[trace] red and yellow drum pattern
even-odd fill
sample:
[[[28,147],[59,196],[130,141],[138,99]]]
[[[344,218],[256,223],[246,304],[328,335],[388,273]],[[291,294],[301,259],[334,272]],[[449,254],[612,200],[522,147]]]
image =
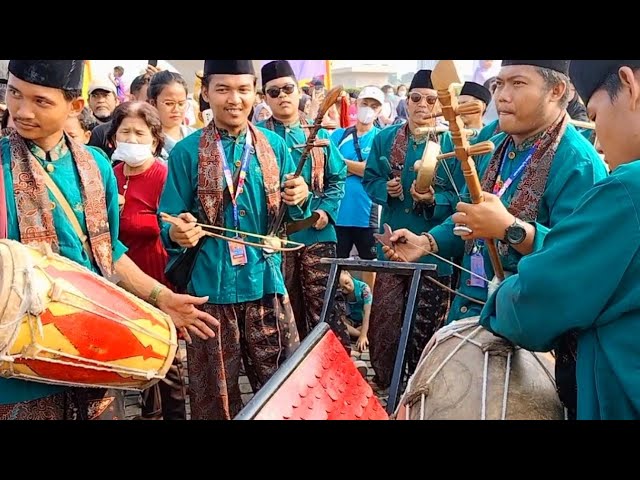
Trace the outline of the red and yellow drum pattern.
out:
[[[146,388],[165,375],[175,354],[177,345],[175,328],[168,316],[128,293],[76,264],[56,255],[45,256],[35,249],[26,248],[37,268],[33,270],[32,281],[45,308],[38,318],[28,314],[23,316],[15,342],[9,346],[7,354],[14,357],[14,362],[0,362],[0,374],[53,383],[138,389]]]

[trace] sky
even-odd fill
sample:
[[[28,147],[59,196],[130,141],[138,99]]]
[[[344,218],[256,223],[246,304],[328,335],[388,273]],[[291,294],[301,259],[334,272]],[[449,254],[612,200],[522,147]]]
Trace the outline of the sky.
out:
[[[417,60],[333,60],[333,67],[336,68],[365,64],[374,64],[379,65],[386,64],[395,67],[398,74],[401,75],[408,72],[415,72],[417,68]]]

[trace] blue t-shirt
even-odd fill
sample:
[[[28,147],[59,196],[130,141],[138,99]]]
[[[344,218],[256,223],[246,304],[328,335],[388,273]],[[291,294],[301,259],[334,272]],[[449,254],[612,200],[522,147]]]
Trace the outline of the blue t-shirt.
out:
[[[378,206],[372,202],[362,186],[362,177],[350,174],[346,177],[345,192],[338,214],[336,225],[343,227],[378,228]],[[375,127],[357,139],[361,152],[362,160],[357,156],[354,140],[354,135],[350,134],[341,141],[346,129],[338,129],[332,134],[331,139],[336,145],[345,159],[353,161],[366,161],[370,153],[373,139],[381,129]]]
[[[365,305],[371,304],[373,299],[370,287],[366,283],[353,277],[355,301],[348,301],[348,315],[354,323],[356,325],[360,325],[363,320],[363,310]]]

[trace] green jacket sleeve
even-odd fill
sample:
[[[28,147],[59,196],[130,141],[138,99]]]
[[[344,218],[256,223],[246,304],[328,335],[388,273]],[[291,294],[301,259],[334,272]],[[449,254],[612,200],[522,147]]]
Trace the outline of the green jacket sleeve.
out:
[[[197,159],[193,159],[187,150],[179,143],[174,148],[169,155],[167,179],[160,199],[158,213],[165,213],[174,216],[176,216],[182,213],[189,212],[197,217],[197,212],[195,200],[196,192],[195,184],[197,176],[197,169],[194,178],[194,161],[197,166]],[[179,246],[170,239],[169,235],[170,223],[161,222],[161,237],[164,245],[170,255],[175,254],[182,250]]]
[[[329,145],[325,149],[325,156],[326,160],[325,175],[325,187],[324,194],[317,208],[326,212],[331,222],[336,223],[341,202],[345,192],[345,183],[347,172],[347,167],[343,157],[332,140]],[[327,139],[331,138],[325,130],[320,130],[318,137]]]
[[[640,243],[640,223],[635,206],[626,188],[618,179],[609,178],[590,191],[573,213],[548,232],[543,250],[521,259],[519,273],[505,280],[486,304],[481,315],[481,324],[493,332],[531,351],[548,351],[554,348],[555,341],[563,334],[575,329],[579,330],[591,327],[610,301],[631,261],[637,254]],[[624,239],[613,247],[601,248],[603,231],[609,238]],[[597,288],[593,287],[597,275]]]
[[[382,155],[382,135],[378,135],[373,139],[371,150],[367,160],[362,182],[364,189],[371,201],[386,208],[388,199],[387,184],[391,170],[388,157]]]
[[[283,185],[286,180],[286,175],[295,173],[296,169],[296,166],[290,153],[283,139],[279,137],[273,141],[277,144],[272,146],[275,154],[280,163],[280,177],[281,185]],[[305,219],[311,215],[310,207],[312,195],[310,191],[307,200],[301,205],[287,206],[285,221],[288,220],[296,221]]]

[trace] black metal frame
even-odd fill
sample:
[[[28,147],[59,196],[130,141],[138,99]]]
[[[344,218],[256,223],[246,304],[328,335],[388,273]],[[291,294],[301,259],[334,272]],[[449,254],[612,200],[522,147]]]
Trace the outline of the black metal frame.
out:
[[[389,273],[400,275],[411,275],[412,279],[407,300],[401,332],[387,404],[386,410],[388,414],[393,414],[400,397],[406,363],[406,352],[409,339],[414,327],[416,302],[424,274],[434,277],[437,276],[437,267],[432,264],[341,259],[323,258],[320,263],[331,264],[331,268],[327,284],[327,289],[320,318],[323,323],[327,320],[330,311],[332,312],[339,281],[339,276],[343,269],[364,272]]]
[[[282,364],[274,375],[260,390],[235,418],[237,420],[252,420],[272,397],[324,336],[329,329],[329,325],[326,321],[333,310],[341,271],[346,270],[365,272],[387,273],[412,276],[402,327],[386,409],[388,414],[392,414],[397,406],[401,392],[406,364],[406,352],[409,339],[414,326],[417,297],[423,280],[423,275],[437,277],[437,267],[432,264],[406,263],[396,262],[323,258],[320,263],[331,265],[324,301],[319,324],[304,340],[292,356]]]

